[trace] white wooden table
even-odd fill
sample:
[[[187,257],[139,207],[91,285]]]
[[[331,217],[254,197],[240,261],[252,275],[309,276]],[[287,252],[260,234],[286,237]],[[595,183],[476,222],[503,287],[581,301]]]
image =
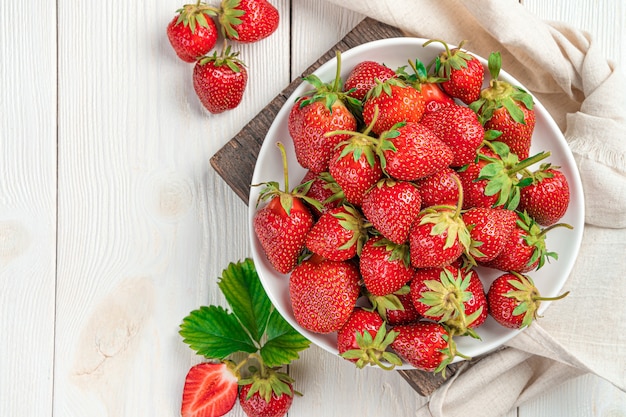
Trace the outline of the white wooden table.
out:
[[[363,16],[331,8],[322,0],[272,0],[283,17],[277,33],[260,43],[241,47],[241,56],[249,65],[249,86],[241,106],[217,117],[207,114],[196,99],[191,82],[192,67],[176,58],[166,39],[165,26],[181,4],[178,0],[89,2],[37,1],[33,2],[2,1],[0,9],[0,416],[178,416],[182,387],[186,370],[198,360],[176,332],[183,317],[198,306],[223,302],[214,280],[228,263],[250,256],[245,205],[210,167],[209,158],[287,84],[359,22]],[[313,346],[290,369],[305,397],[296,399],[289,416],[409,416],[427,400],[417,395],[397,373],[355,369],[352,365]],[[613,60],[626,64],[626,12],[623,0],[523,0],[524,5],[544,19],[566,21],[589,31]],[[561,386],[509,413],[508,417],[626,415],[626,395],[597,377],[584,376]],[[244,416],[237,405],[229,415]]]

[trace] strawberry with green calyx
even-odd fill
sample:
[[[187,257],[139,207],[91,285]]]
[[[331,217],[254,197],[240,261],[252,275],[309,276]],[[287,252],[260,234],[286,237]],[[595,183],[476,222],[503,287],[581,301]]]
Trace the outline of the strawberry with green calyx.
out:
[[[281,417],[285,416],[292,403],[295,392],[293,388],[294,380],[288,374],[281,372],[276,368],[269,368],[263,364],[262,359],[258,355],[257,358],[260,362],[260,367],[249,366],[249,376],[239,380],[239,385],[241,388],[239,392],[239,402],[242,408],[248,417]]]
[[[288,119],[288,130],[293,141],[296,158],[300,165],[317,173],[328,171],[330,159],[337,144],[349,138],[350,134],[334,135],[326,135],[326,133],[334,131],[355,131],[357,127],[357,120],[353,113],[357,114],[360,112],[361,102],[349,96],[342,91],[342,80],[340,75],[341,65],[341,54],[337,51],[337,64],[335,77],[332,83],[325,83],[315,74],[304,77],[304,81],[312,85],[313,89],[304,93],[291,108]]]
[[[565,227],[572,230],[572,225],[564,223],[558,223],[543,229],[529,216],[525,213],[521,212],[517,212],[518,218],[516,225],[506,242],[504,248],[498,256],[491,261],[482,263],[482,265],[503,271],[515,271],[520,273],[524,273],[539,269],[551,258],[557,260],[559,254],[547,250],[545,239],[549,231],[557,227]]]
[[[429,74],[423,62],[418,59],[414,61],[409,60],[409,65],[413,71],[410,75],[406,70],[406,66],[401,67],[396,70],[398,77],[419,91],[425,102],[425,106],[424,115],[456,103],[440,86],[446,79]]]
[[[184,341],[192,350],[210,361],[192,367],[187,376],[183,392],[181,415],[187,417],[217,417],[225,414],[231,409],[237,398],[237,390],[238,382],[245,378],[241,370],[251,361],[258,363],[263,372],[270,373],[276,368],[286,365],[299,358],[299,352],[309,347],[310,342],[289,325],[273,306],[260,282],[254,263],[250,258],[237,263],[230,263],[218,281],[218,285],[231,310],[215,305],[203,306],[186,316],[180,326],[180,334]],[[243,359],[238,362],[234,359],[243,355]]]
[[[364,123],[368,125],[374,121],[371,131],[378,136],[383,132],[390,129],[398,123],[405,122],[419,122],[424,114],[425,106],[425,102],[422,96],[416,89],[399,79],[394,77],[384,81],[376,80],[376,84],[368,93],[363,102],[363,110],[362,115]]]
[[[345,81],[343,89],[346,94],[359,100],[363,100],[367,94],[376,84],[376,80],[383,82],[390,78],[396,77],[396,73],[390,68],[380,63],[373,61],[362,61],[353,68],[348,75]]]
[[[501,253],[515,226],[518,218],[516,212],[502,208],[473,207],[462,214],[465,223],[470,233],[471,243],[469,251],[469,256],[477,262],[484,262],[491,261]]]
[[[304,184],[310,181],[310,186],[306,192],[306,196],[322,204],[322,211],[318,210],[314,205],[309,205],[315,217],[319,218],[322,214],[330,209],[335,208],[342,204],[344,201],[344,197],[343,192],[336,182],[328,172],[316,173],[308,169],[300,184]]]
[[[357,307],[352,313],[347,321],[337,333],[337,343],[338,351],[341,357],[355,363],[356,367],[360,369],[368,365],[374,365],[386,370],[390,370],[397,366],[403,365],[401,359],[387,349],[394,339],[397,333],[393,331],[387,331],[383,320],[377,312]]]
[[[498,140],[507,144],[512,152],[518,155],[520,160],[528,158],[535,124],[535,117],[533,96],[521,88],[499,79],[499,75],[501,68],[501,55],[498,51],[490,54],[488,61],[488,66],[491,76],[489,87],[482,90],[480,98],[470,104],[470,108],[478,114],[482,124],[487,128],[503,132]]]
[[[278,27],[280,19],[278,10],[270,3],[266,0],[222,0],[219,12],[219,22],[224,37],[233,40],[243,43],[252,43],[266,38],[276,31]]]
[[[568,295],[569,291],[562,294],[556,297],[542,297],[530,277],[521,274],[513,271],[497,277],[489,288],[487,295],[490,315],[500,324],[505,327],[515,329],[520,329],[528,326],[539,317],[537,311],[542,301],[552,301],[561,299]]]
[[[419,214],[421,206],[421,197],[418,189],[410,182],[397,180],[390,178],[383,178],[367,191],[362,202],[361,208],[364,215],[378,232],[392,242],[400,245],[406,242],[412,223]]]
[[[440,43],[444,46],[445,50],[438,55],[433,63],[435,66],[433,71],[436,76],[447,79],[441,85],[444,91],[448,93],[451,97],[457,98],[466,104],[469,104],[479,99],[484,79],[484,69],[481,63],[476,57],[461,49],[466,41],[462,41],[456,48],[451,49],[447,43],[441,40],[434,39],[425,42],[423,46],[425,47],[434,42]]]
[[[338,261],[342,261],[350,259],[361,253],[363,246],[368,238],[368,230],[371,226],[359,211],[349,205],[341,205],[336,208],[331,209],[324,213],[320,217],[307,234],[305,241],[305,245],[310,251],[330,260]]]
[[[537,222],[540,226],[550,226],[557,223],[565,214],[569,205],[570,197],[569,185],[567,179],[559,167],[548,164],[542,164],[538,170],[526,173],[524,177],[532,180],[529,184],[521,189],[520,202],[517,210],[524,211]]]
[[[429,372],[439,373],[445,378],[446,369],[447,365],[451,364],[456,356],[471,359],[457,351],[456,344],[453,338],[455,331],[449,331],[445,326],[435,322],[427,321],[419,321],[419,322],[406,325],[395,326],[394,329],[398,333],[391,345],[392,349],[401,357],[417,369]]]
[[[321,203],[311,198],[306,195],[311,183],[307,182],[289,191],[288,172],[286,153],[283,144],[278,141],[277,145],[281,151],[284,174],[284,190],[281,190],[278,182],[270,182],[253,186],[264,185],[257,202],[257,208],[261,201],[269,200],[268,204],[261,208],[255,213],[253,221],[255,233],[263,249],[268,260],[279,273],[287,273],[295,267],[301,254],[305,247],[305,240],[308,233],[313,226],[314,219],[307,205],[308,204],[322,210]]]
[[[211,49],[215,46],[218,36],[217,29],[212,17],[217,15],[218,10],[199,1],[195,4],[187,4],[176,11],[177,15],[171,20],[167,27],[167,32],[168,40],[179,58],[184,61],[190,63],[194,63],[199,58],[209,53]]]
[[[194,89],[199,99],[205,108],[210,112],[214,114],[218,114],[235,108],[240,104],[247,84],[248,76],[245,65],[238,57],[239,52],[231,52],[230,46],[225,46],[219,55],[215,52],[211,55],[205,56],[199,59],[195,64],[192,77]]]
[[[392,293],[381,296],[377,296],[366,291],[366,295],[373,309],[377,311],[382,318],[388,325],[393,326],[417,322],[422,317],[417,311],[411,299],[409,285],[404,285],[401,289]]]
[[[300,263],[291,273],[289,284],[289,294],[295,320],[304,328],[312,332],[325,334],[338,331],[345,323],[354,309],[361,290],[359,283],[361,278],[358,267],[351,261],[332,261],[314,254]]]
[[[374,296],[383,296],[394,293],[399,290],[413,278],[413,269],[410,264],[409,247],[405,244],[396,244],[381,236],[373,236],[365,243],[359,259],[359,268],[365,287],[370,294]]]
[[[432,206],[423,210],[412,225],[409,235],[410,256],[412,266],[416,268],[443,267],[455,261],[464,253],[468,254],[471,242],[470,235],[461,215],[461,209],[463,202],[463,190],[459,183],[459,199],[456,206]]]

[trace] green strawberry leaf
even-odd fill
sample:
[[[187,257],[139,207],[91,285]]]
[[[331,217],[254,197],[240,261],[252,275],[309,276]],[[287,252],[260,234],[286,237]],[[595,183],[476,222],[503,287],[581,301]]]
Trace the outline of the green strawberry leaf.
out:
[[[290,362],[299,358],[298,352],[303,350],[309,347],[310,341],[300,334],[279,314],[277,310],[273,310],[270,315],[266,335],[267,339],[260,350],[261,357],[267,366],[274,367],[289,364]]]
[[[223,359],[236,352],[254,353],[257,348],[246,331],[241,325],[236,316],[219,306],[204,306],[191,312],[183,321],[180,327],[180,334],[183,338],[183,342],[187,344],[198,354],[210,359]]]

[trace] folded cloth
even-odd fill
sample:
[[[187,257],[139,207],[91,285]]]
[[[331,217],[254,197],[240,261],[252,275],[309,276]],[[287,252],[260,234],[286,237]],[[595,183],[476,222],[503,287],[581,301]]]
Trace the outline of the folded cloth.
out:
[[[563,132],[577,163],[585,195],[585,228],[580,254],[564,288],[570,291],[570,296],[551,304],[541,319],[506,343],[507,348],[491,354],[474,365],[465,367],[430,396],[428,404],[418,411],[417,416],[498,416],[538,394],[546,391],[571,378],[593,372],[626,392],[626,305],[623,301],[626,285],[622,275],[626,268],[626,132],[626,73],[603,56],[588,33],[562,23],[542,21],[517,2],[497,0],[425,0],[418,3],[411,0],[361,0],[357,2],[326,0],[399,28],[412,35],[430,39],[441,39],[454,44],[467,40],[464,48],[485,58],[495,50],[502,54],[503,68],[528,88],[548,110]]]

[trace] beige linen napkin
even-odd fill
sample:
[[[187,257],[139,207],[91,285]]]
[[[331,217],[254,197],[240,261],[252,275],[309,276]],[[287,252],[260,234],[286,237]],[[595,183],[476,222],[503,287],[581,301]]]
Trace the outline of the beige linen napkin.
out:
[[[526,86],[546,107],[562,129],[578,164],[585,194],[586,223],[581,250],[573,271],[565,285],[571,295],[552,304],[541,319],[507,343],[507,348],[488,356],[471,367],[465,367],[432,395],[428,404],[417,412],[417,416],[499,416],[536,395],[544,392],[571,378],[591,372],[626,391],[626,304],[624,300],[626,289],[626,183],[626,75],[600,54],[589,34],[565,24],[541,21],[517,2],[498,0],[386,0],[361,0],[352,2],[328,0],[333,3],[399,28],[418,37],[442,39],[454,44],[467,39],[466,49],[485,57],[492,51],[501,51],[504,69]]]

